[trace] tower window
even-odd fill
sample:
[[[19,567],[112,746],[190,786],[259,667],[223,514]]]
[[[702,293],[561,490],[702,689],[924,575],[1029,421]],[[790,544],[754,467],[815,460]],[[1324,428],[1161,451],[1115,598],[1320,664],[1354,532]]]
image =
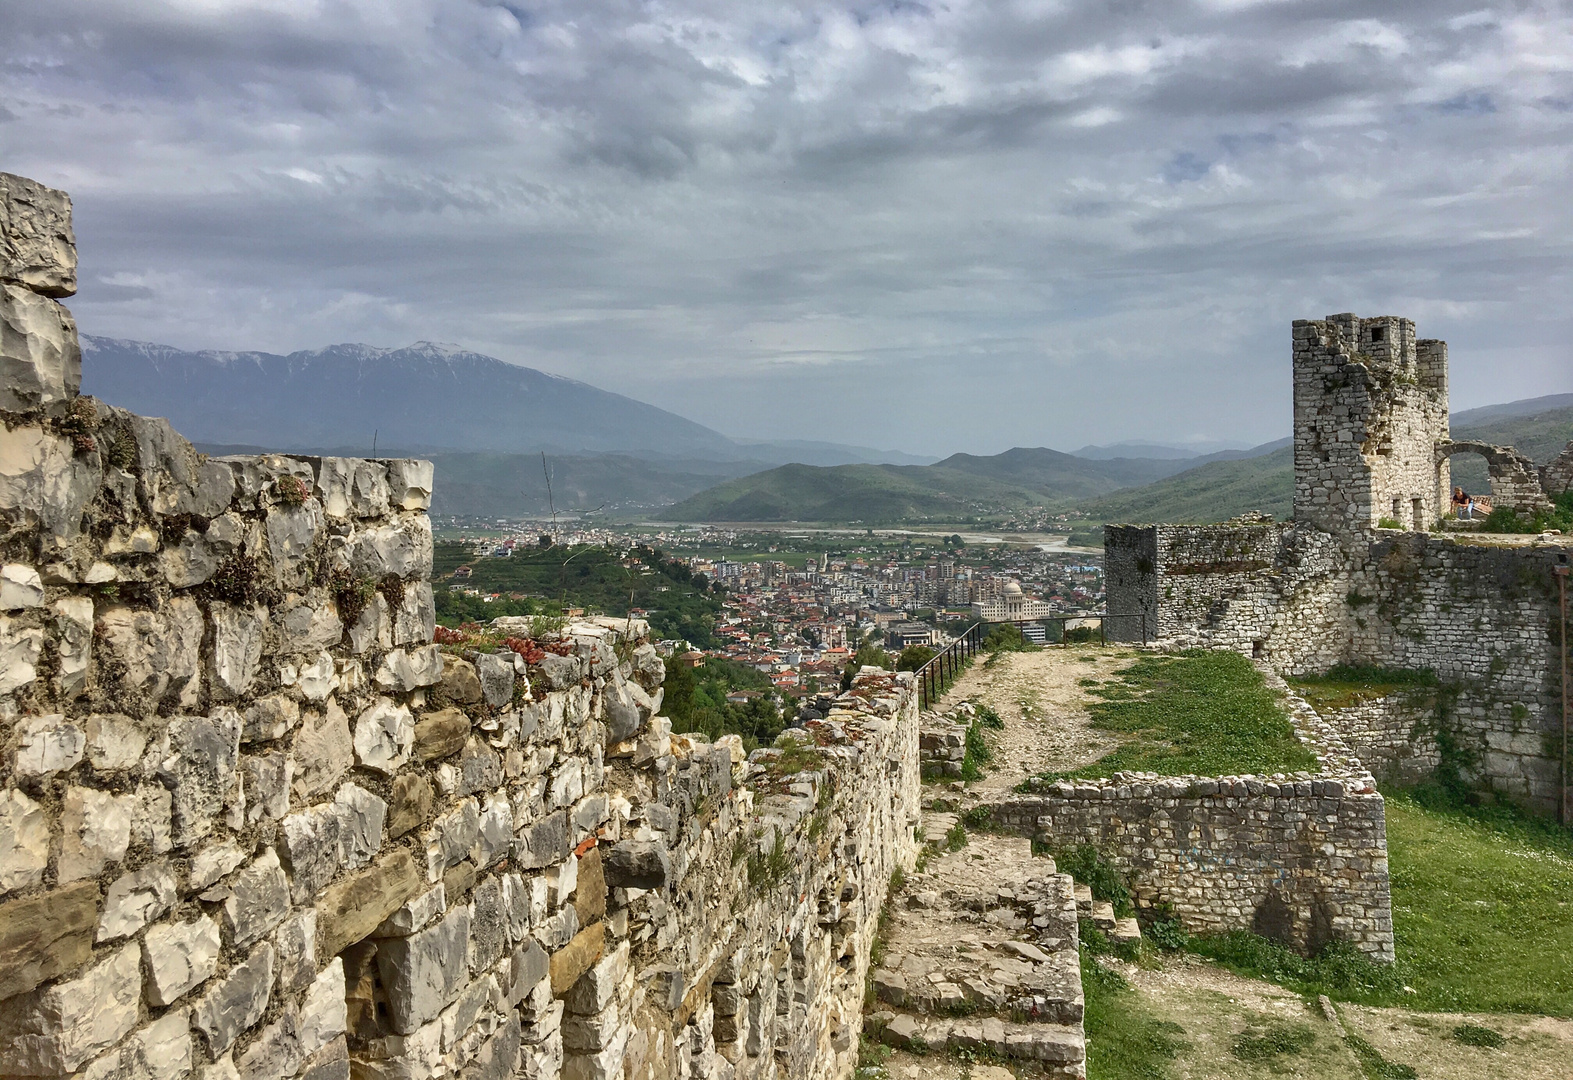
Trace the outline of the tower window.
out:
[[[1374,343],[1382,343],[1385,339],[1385,333],[1386,327],[1382,326],[1376,326],[1371,329],[1371,341]]]

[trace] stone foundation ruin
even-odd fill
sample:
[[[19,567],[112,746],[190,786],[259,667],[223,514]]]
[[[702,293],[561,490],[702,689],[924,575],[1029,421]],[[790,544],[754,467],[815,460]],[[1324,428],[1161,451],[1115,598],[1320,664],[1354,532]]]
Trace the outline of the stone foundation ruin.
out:
[[[1540,813],[1558,813],[1562,787],[1560,637],[1556,572],[1565,572],[1573,546],[1567,536],[1548,535],[1517,542],[1449,533],[1437,527],[1449,502],[1449,458],[1460,452],[1478,452],[1488,459],[1494,504],[1533,514],[1573,484],[1573,444],[1543,468],[1511,449],[1451,440],[1449,433],[1445,343],[1415,339],[1411,321],[1387,317],[1364,320],[1348,314],[1293,323],[1295,519],[1288,523],[1243,520],[1212,526],[1106,526],[1105,543],[1109,611],[1145,613],[1163,642],[1240,650],[1291,674],[1320,674],[1337,664],[1432,670],[1442,686],[1427,709],[1419,711],[1400,702],[1329,716],[1376,772],[1413,775],[1415,760],[1439,763]],[[1440,763],[1438,733],[1453,748],[1451,761]]]

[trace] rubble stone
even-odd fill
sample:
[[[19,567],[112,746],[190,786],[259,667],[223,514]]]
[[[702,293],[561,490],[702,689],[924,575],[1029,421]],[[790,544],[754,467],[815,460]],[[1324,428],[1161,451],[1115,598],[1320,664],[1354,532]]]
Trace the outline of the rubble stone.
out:
[[[113,882],[106,891],[96,941],[105,942],[132,935],[173,907],[178,898],[174,875],[166,865],[154,864],[122,876]]]
[[[14,787],[0,791],[0,894],[33,885],[42,881],[48,860],[50,840],[48,817],[42,806]]]
[[[137,1023],[141,986],[138,944],[129,944],[115,951],[81,976],[55,984],[23,998],[10,1000],[0,1012],[0,1060],[10,1074],[56,1076],[72,1073],[87,1060],[118,1042]]]
[[[81,356],[74,319],[63,305],[18,285],[0,281],[0,408],[14,413],[49,407],[75,398],[81,386]]]
[[[0,281],[17,284],[36,294],[57,299],[74,295],[77,285],[77,257],[72,220],[71,200],[66,192],[47,187],[31,179],[0,172]]]
[[[461,907],[453,910],[436,925],[409,937],[387,939],[377,950],[377,964],[388,998],[390,1021],[395,1032],[407,1035],[438,1016],[460,991],[466,974],[470,919],[468,908]]]
[[[19,743],[13,766],[18,776],[43,777],[71,769],[82,759],[86,742],[83,730],[60,714],[25,717],[18,726]]]
[[[221,946],[219,926],[213,919],[203,916],[191,922],[162,924],[152,927],[142,940],[143,963],[147,972],[146,992],[149,1002],[155,1006],[168,1006],[215,974]]]
[[[109,865],[120,862],[129,847],[131,820],[135,804],[135,796],[117,796],[90,788],[72,787],[67,789],[62,805],[60,850],[56,866],[57,880],[61,883],[96,877]]]
[[[0,1001],[31,990],[42,982],[77,969],[90,958],[98,916],[99,889],[96,882],[84,881],[39,895],[0,904]]]
[[[242,948],[261,938],[282,921],[289,909],[289,886],[275,849],[269,848],[264,854],[229,878],[221,911],[225,941],[231,948]]]
[[[362,766],[383,773],[391,774],[408,761],[413,747],[415,724],[407,706],[395,704],[391,699],[383,698],[362,713],[355,723],[354,744],[357,759]]]
[[[272,982],[274,953],[270,945],[264,943],[256,946],[244,961],[236,966],[197,1001],[192,1013],[192,1025],[203,1035],[210,1054],[216,1056],[228,1050],[242,1032],[260,1021],[269,1001]]]

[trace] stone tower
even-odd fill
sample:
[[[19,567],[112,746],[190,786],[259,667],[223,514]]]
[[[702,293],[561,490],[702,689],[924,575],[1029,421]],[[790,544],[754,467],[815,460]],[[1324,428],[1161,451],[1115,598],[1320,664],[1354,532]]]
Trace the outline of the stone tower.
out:
[[[1345,312],[1322,320],[1297,320],[1293,325],[1295,520],[1337,534],[1364,533],[1390,518],[1406,529],[1428,530],[1442,513],[1441,492],[1447,488],[1447,464],[1436,465],[1436,446],[1449,438],[1446,342],[1416,339],[1412,320],[1388,316],[1364,319]]]

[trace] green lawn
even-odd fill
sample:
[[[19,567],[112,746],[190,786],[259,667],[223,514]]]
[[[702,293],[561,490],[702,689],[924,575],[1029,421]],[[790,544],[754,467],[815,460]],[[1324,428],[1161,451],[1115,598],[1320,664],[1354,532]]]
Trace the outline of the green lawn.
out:
[[[1500,810],[1494,813],[1434,806],[1428,810],[1413,795],[1388,794],[1387,815],[1397,957],[1401,976],[1418,993],[1402,995],[1407,1006],[1439,1010],[1528,1012],[1573,1018],[1573,835],[1553,825]]]
[[[1154,772],[1167,775],[1267,774],[1315,769],[1315,756],[1301,744],[1278,697],[1247,658],[1232,652],[1194,650],[1172,655],[1143,656],[1108,682],[1089,687],[1098,700],[1090,708],[1094,726],[1122,735],[1121,745],[1100,760],[1071,773],[1049,774],[1049,779],[1105,777],[1118,770]]]

